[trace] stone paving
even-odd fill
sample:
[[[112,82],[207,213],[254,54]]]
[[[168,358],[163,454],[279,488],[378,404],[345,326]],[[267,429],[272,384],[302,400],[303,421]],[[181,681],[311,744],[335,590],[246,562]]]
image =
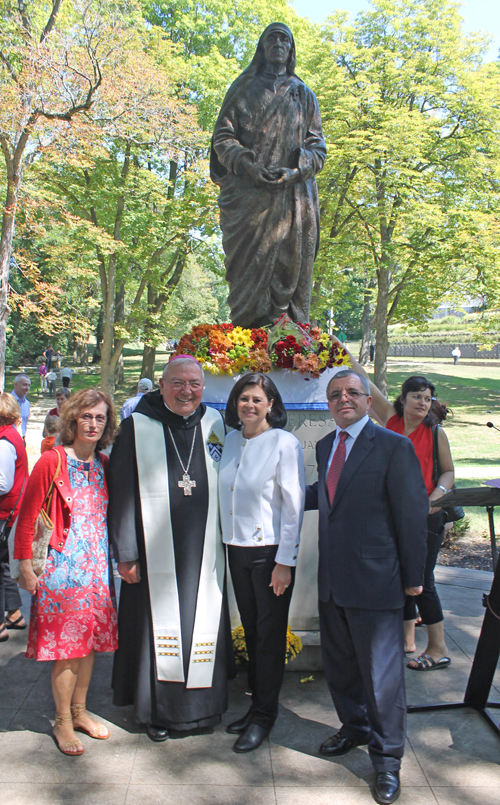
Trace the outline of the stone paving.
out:
[[[88,708],[108,724],[112,737],[101,743],[82,735],[85,753],[76,759],[60,754],[51,736],[53,706],[50,689],[50,663],[38,663],[24,659],[27,632],[10,632],[10,640],[0,645],[0,801],[5,805],[174,805],[362,805],[373,802],[370,789],[374,776],[366,747],[361,747],[334,761],[318,756],[319,744],[339,726],[322,673],[314,672],[314,681],[300,682],[308,674],[292,672],[285,674],[279,718],[270,737],[260,749],[248,755],[236,755],[230,750],[235,737],[224,732],[225,725],[248,709],[244,674],[230,683],[230,706],[221,726],[200,735],[181,735],[162,744],[153,744],[134,722],[131,709],[112,707],[110,682],[112,655],[98,656],[89,695]],[[402,805],[476,805],[498,805],[500,785],[500,741],[478,714],[468,709],[409,715],[407,747],[402,769]],[[492,573],[443,567],[437,569],[452,667],[433,673],[406,672],[409,703],[462,700],[484,612],[481,602],[482,592],[489,590]],[[498,670],[490,698],[500,701],[500,674]],[[424,649],[424,629],[417,630],[418,649]]]

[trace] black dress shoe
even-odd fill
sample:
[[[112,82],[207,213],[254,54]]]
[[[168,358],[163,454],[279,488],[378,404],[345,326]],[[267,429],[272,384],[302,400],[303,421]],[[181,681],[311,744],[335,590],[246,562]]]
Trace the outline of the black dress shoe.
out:
[[[249,724],[245,730],[240,735],[233,746],[233,750],[238,753],[244,753],[252,751],[260,746],[271,731],[256,724]]]
[[[392,772],[389,771],[377,773],[374,789],[374,798],[377,802],[382,804],[387,803],[389,804],[395,802],[398,798],[401,792],[399,772]]]
[[[352,739],[346,736],[339,731],[324,741],[321,746],[319,751],[322,755],[330,757],[343,755],[348,753],[352,749],[358,746],[368,744],[368,739]]]
[[[157,726],[151,724],[147,724],[146,729],[148,736],[152,741],[157,742],[161,742],[166,741],[169,737],[169,733],[167,729],[163,727]]]
[[[250,719],[251,711],[250,711],[238,720],[233,722],[226,727],[226,732],[232,734],[239,734],[243,733],[250,723]]]

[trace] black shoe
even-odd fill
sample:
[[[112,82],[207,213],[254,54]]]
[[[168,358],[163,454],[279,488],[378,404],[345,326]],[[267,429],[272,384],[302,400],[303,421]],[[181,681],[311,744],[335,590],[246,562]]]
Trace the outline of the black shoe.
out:
[[[321,746],[319,751],[322,755],[330,757],[343,755],[348,753],[352,749],[358,746],[368,744],[368,739],[351,739],[339,731],[324,741]]]
[[[152,741],[157,742],[161,742],[166,741],[169,737],[169,733],[167,729],[163,727],[157,726],[151,724],[147,724],[146,729],[148,736]]]
[[[401,792],[399,772],[386,771],[377,773],[374,788],[374,799],[380,804],[388,803],[389,805],[397,800]]]
[[[233,722],[226,727],[226,732],[232,734],[239,734],[243,733],[248,726],[250,722],[250,717],[251,713],[250,710],[247,714],[238,720]]]
[[[233,750],[238,753],[244,753],[252,751],[260,746],[270,733],[270,729],[263,728],[259,725],[250,723],[247,727],[244,732],[240,734],[233,747]]]

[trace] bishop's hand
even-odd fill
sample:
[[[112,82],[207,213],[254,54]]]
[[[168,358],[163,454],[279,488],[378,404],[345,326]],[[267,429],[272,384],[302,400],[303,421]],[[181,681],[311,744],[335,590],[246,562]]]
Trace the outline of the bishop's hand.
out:
[[[118,563],[118,572],[121,578],[129,584],[137,583],[141,581],[140,564],[138,560],[136,560],[129,562],[122,562]]]

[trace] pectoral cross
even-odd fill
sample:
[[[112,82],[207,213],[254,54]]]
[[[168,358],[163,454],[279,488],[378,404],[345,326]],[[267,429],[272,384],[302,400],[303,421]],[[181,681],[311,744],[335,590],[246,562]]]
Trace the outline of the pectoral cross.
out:
[[[184,473],[182,481],[178,481],[178,486],[184,489],[184,496],[192,496],[191,488],[196,487],[196,481],[190,479],[189,473]]]

